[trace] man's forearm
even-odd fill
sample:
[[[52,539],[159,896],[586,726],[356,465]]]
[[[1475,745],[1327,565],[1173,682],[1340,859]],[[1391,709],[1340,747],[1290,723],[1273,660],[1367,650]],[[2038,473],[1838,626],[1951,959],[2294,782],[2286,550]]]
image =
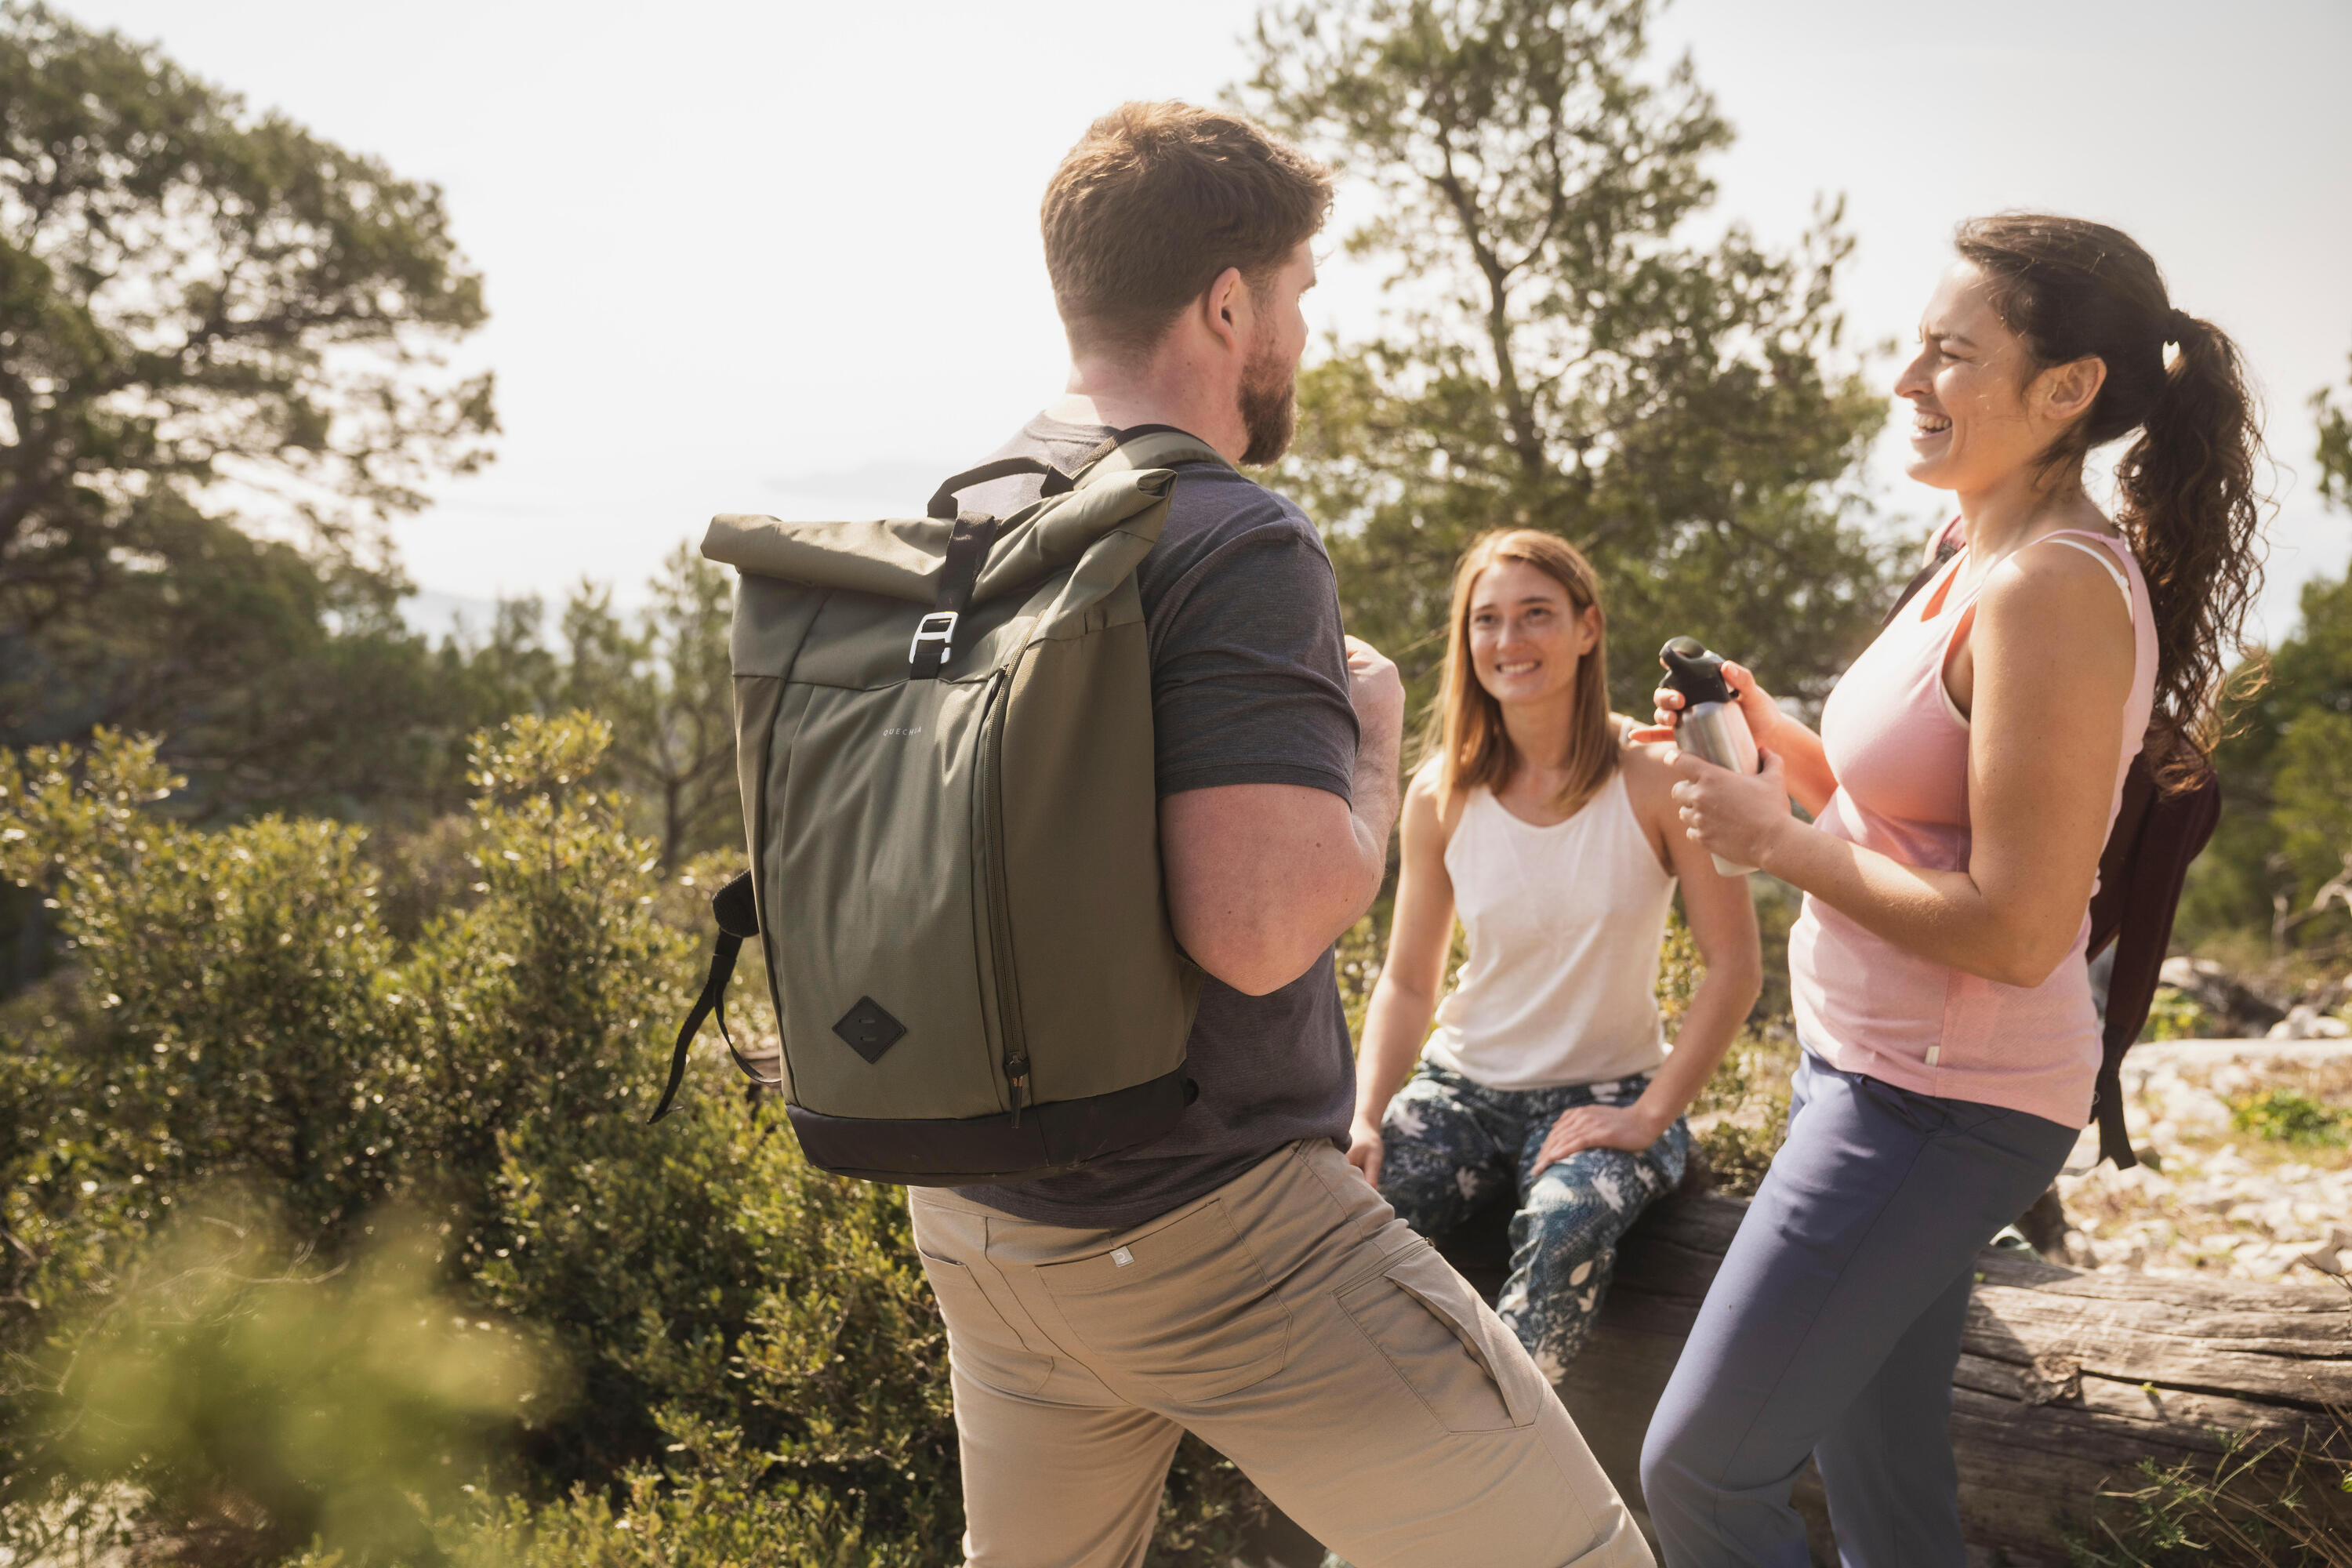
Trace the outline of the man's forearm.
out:
[[[1354,911],[1340,929],[1353,924],[1372,904],[1385,878],[1389,840],[1395,826],[1402,799],[1400,773],[1401,735],[1370,736],[1360,749],[1351,785],[1350,813],[1363,874],[1369,884]]]

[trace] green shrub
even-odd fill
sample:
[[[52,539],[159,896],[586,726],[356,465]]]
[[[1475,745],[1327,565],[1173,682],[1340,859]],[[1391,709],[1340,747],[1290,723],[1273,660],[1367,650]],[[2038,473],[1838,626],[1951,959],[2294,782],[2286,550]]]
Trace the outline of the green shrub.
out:
[[[446,1526],[441,1535],[454,1562],[467,1568],[902,1568],[961,1560],[953,1537],[928,1543],[869,1528],[856,1506],[822,1489],[771,1480],[769,1458],[747,1448],[740,1432],[681,1426],[676,1450],[692,1455],[688,1464],[634,1468],[622,1476],[617,1496],[583,1487],[558,1501],[535,1507],[519,1497],[498,1499],[468,1519]],[[307,1558],[299,1568],[343,1568],[334,1558]]]
[[[1730,1195],[1752,1196],[1785,1135],[1796,1049],[1792,1040],[1750,1022],[1738,1035],[1692,1106],[1696,1143],[1716,1190]],[[1678,912],[1670,922],[1656,987],[1662,1015],[1670,1037],[1677,1028],[1705,972],[1696,947]]]
[[[228,1197],[183,1216],[114,1285],[110,1307],[45,1357],[46,1394],[28,1414],[41,1437],[37,1479],[52,1487],[132,1488],[147,1500],[131,1542],[155,1556],[264,1561],[320,1541],[355,1563],[437,1563],[431,1511],[451,1505],[521,1409],[551,1390],[527,1336],[471,1313],[438,1292],[437,1242],[428,1226],[386,1213],[347,1264],[323,1268],[288,1245],[273,1215]]]
[[[498,1185],[499,1246],[478,1277],[493,1306],[549,1328],[583,1377],[582,1412],[541,1434],[541,1460],[559,1481],[592,1480],[661,1458],[664,1425],[730,1431],[769,1458],[771,1479],[819,1489],[856,1508],[866,1523],[905,1538],[953,1532],[956,1448],[948,1402],[943,1328],[914,1254],[901,1193],[811,1169],[779,1116],[752,1117],[733,1099],[705,1095],[651,1130],[614,1117],[546,1125],[511,1138]]]
[[[2212,1026],[2212,1020],[2201,1005],[2183,991],[2168,985],[2159,985],[2152,995],[2148,1015],[2140,1037],[2143,1042],[2206,1037]]]
[[[2273,1089],[2233,1100],[2231,1122],[2239,1131],[2251,1131],[2262,1139],[2300,1145],[2341,1145],[2352,1135],[2352,1116],[2294,1089]]]
[[[69,946],[67,970],[0,1015],[0,1554],[32,1562],[64,1538],[135,1547],[142,1561],[359,1565],[373,1561],[547,1563],[945,1563],[958,1560],[961,1506],[941,1329],[909,1238],[901,1194],[810,1170],[779,1118],[748,1106],[721,1055],[706,1041],[676,1115],[643,1125],[705,954],[711,861],[662,881],[654,847],[625,831],[622,802],[593,790],[606,732],[580,716],[517,721],[475,739],[473,820],[393,846],[392,899],[359,830],[273,818],[205,833],[152,809],[173,786],[147,744],[103,735],[91,748],[0,756],[0,872],[48,902]],[[1155,1563],[1224,1563],[1262,1500],[1232,1466],[1188,1440],[1164,1494]],[[754,961],[735,991],[737,1035],[773,1036]]]

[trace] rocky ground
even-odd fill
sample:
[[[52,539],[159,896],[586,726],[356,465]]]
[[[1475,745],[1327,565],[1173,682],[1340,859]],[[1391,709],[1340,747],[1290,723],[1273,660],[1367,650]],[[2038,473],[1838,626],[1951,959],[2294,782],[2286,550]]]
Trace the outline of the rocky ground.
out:
[[[2065,1212],[2064,1260],[2084,1269],[2202,1274],[2262,1280],[2352,1270],[2352,1039],[2186,1039],[2141,1045],[2127,1056],[2123,1072],[2131,1136],[2144,1163],[2127,1172],[2097,1163],[2096,1130],[2087,1131],[2058,1186]]]

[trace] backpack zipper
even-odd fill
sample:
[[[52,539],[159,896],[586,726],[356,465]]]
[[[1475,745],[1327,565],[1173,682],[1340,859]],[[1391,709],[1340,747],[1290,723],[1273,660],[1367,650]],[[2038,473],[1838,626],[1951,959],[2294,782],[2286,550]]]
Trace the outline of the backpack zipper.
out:
[[[986,885],[991,958],[995,984],[1003,1053],[1002,1067],[1007,1085],[1012,1125],[1018,1128],[1027,1094],[1030,1068],[1012,947],[1012,928],[1004,849],[1001,762],[1011,670],[995,673],[983,729],[978,783],[983,794],[983,874]]]

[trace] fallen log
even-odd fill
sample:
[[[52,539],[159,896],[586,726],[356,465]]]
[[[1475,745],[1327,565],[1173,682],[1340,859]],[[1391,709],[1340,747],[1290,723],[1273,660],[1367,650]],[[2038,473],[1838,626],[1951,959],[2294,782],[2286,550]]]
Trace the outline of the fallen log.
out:
[[[2020,1568],[2063,1568],[2063,1523],[2085,1517],[2101,1488],[2132,1483],[2140,1461],[2211,1460],[2231,1431],[2301,1436],[2324,1425],[2328,1405],[2352,1405],[2352,1300],[2333,1282],[2275,1284],[2075,1272],[2009,1251],[1988,1250],[1979,1257],[1979,1278],[1956,1378],[1952,1434],[1961,1478],[1963,1523],[1975,1557]],[[1572,1367],[1560,1393],[1612,1480],[1638,1510],[1641,1437],[1692,1321],[1747,1205],[1721,1195],[1677,1195],[1655,1205],[1621,1247],[1616,1279],[1590,1343]],[[1489,1292],[1500,1280],[1491,1240],[1474,1230],[1446,1247],[1467,1276]],[[1832,1562],[1825,1510],[1810,1476],[1799,1493],[1824,1561]],[[2352,1531],[2352,1498],[2330,1491],[2315,1500],[2340,1512]]]
[[[1979,1279],[1955,1380],[1953,1436],[1970,1561],[1986,1568],[2065,1568],[2062,1527],[2085,1518],[2101,1489],[2134,1486],[2140,1461],[2213,1460],[2230,1431],[2299,1437],[2326,1423],[2328,1406],[2352,1406],[2352,1300],[2342,1287],[2076,1272],[2007,1250],[1979,1254]],[[1654,1205],[1622,1242],[1610,1297],[1559,1392],[1601,1465],[1645,1525],[1637,1467],[1643,1434],[1696,1311],[1747,1207],[1744,1199],[1684,1193]],[[1507,1265],[1507,1212],[1497,1207],[1438,1245],[1491,1302]],[[1278,1514],[1268,1521],[1246,1561],[1270,1568],[1318,1568],[1323,1548]],[[1823,1498],[1810,1466],[1796,1492],[1820,1565],[1838,1562]],[[2352,1533],[2352,1496],[2312,1490],[2305,1500],[2335,1512]]]

